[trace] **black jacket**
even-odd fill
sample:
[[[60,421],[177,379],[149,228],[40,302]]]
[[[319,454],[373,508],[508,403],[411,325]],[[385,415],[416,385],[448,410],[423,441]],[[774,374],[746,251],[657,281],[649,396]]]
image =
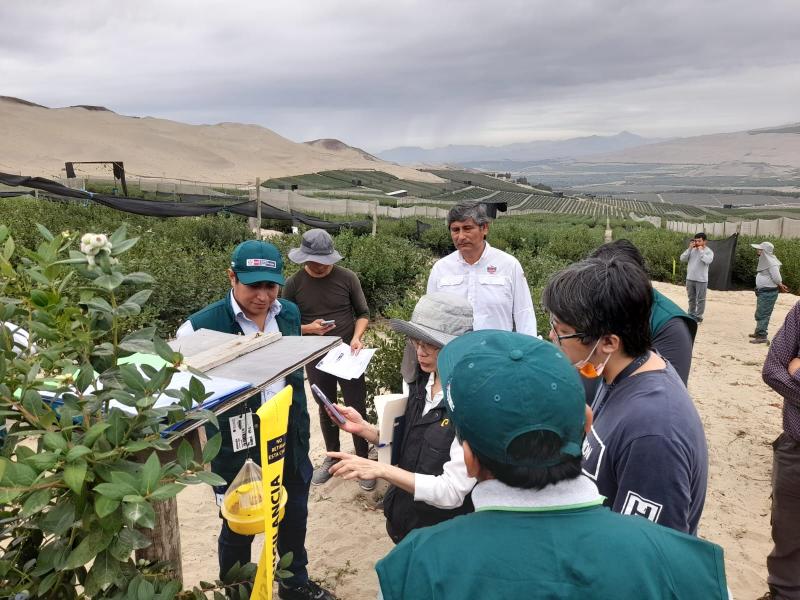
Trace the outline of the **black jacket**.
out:
[[[437,476],[443,474],[443,465],[450,460],[449,451],[455,435],[455,431],[448,418],[444,402],[422,415],[426,397],[426,385],[429,375],[418,368],[416,380],[409,385],[409,396],[405,416],[405,422],[401,439],[400,456],[397,466],[410,472]],[[469,494],[460,508],[452,509],[441,509],[420,501],[415,501],[412,494],[391,485],[384,499],[384,511],[387,521],[387,531],[394,542],[399,543],[412,529],[433,525],[459,515],[474,511]]]

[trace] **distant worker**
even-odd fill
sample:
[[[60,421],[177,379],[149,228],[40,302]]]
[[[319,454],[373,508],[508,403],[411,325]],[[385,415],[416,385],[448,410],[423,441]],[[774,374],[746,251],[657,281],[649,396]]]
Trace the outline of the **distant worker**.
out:
[[[474,329],[499,329],[537,336],[536,318],[530,292],[522,267],[516,258],[498,249],[492,248],[486,240],[490,221],[484,205],[473,203],[459,203],[449,210],[446,222],[456,251],[437,261],[432,268],[427,285],[427,293],[444,292],[460,295],[469,301],[474,309]]]
[[[782,326],[775,335],[767,355],[762,372],[763,381],[783,397],[783,431],[773,443],[772,490],[771,522],[774,547],[767,560],[769,592],[759,600],[795,600],[800,598],[800,301],[788,313]]]
[[[479,481],[471,494],[476,512],[430,527],[414,531],[376,565],[382,600],[467,600],[522,599],[601,600],[728,599],[722,549],[718,545],[652,524],[644,519],[623,517],[608,510],[595,484],[581,473],[581,443],[591,422],[577,374],[558,347],[533,337],[502,331],[478,331],[457,338],[442,349],[438,362],[451,421],[462,444],[467,471]]]
[[[333,595],[308,578],[305,542],[307,526],[309,487],[313,469],[308,456],[310,431],[302,369],[288,374],[284,381],[279,381],[217,418],[222,438],[221,450],[211,464],[212,471],[225,479],[228,485],[214,487],[218,503],[244,463],[248,452],[234,450],[232,439],[233,428],[232,419],[250,411],[255,412],[261,404],[288,384],[293,387],[292,402],[289,414],[283,484],[289,494],[285,515],[278,532],[277,551],[282,556],[290,552],[294,555],[288,569],[293,575],[279,583],[278,598],[285,600],[335,600]],[[287,336],[300,336],[300,314],[296,304],[277,297],[284,282],[282,257],[276,247],[266,242],[249,240],[235,247],[227,274],[232,290],[222,299],[193,314],[177,331],[177,339],[202,328],[233,334],[243,334],[279,332]],[[235,533],[224,519],[218,541],[218,555],[221,579],[237,563],[244,564],[250,562],[253,536]],[[253,431],[256,444],[250,452],[256,462],[260,462],[258,419],[253,419]],[[216,428],[209,424],[205,427],[209,436],[217,433]]]
[[[787,286],[783,284],[780,270],[781,262],[774,256],[774,246],[771,242],[765,241],[758,244],[751,244],[757,251],[759,259],[756,269],[755,293],[757,302],[755,313],[756,328],[754,333],[749,335],[751,343],[768,343],[768,327],[771,315],[779,292],[788,292]]]
[[[369,309],[358,276],[350,270],[335,264],[343,258],[335,249],[333,240],[329,233],[321,229],[310,229],[303,234],[300,248],[292,248],[287,255],[294,263],[303,265],[302,269],[289,278],[282,292],[282,297],[297,304],[300,310],[302,335],[338,335],[357,354],[363,347],[362,339],[369,322]],[[345,404],[352,407],[361,414],[366,414],[366,384],[364,375],[352,380],[340,379],[309,364],[306,369],[309,384],[316,384],[327,397],[333,400],[337,397],[337,385],[341,389]],[[323,407],[319,407],[319,419],[326,450],[336,452],[340,450],[339,428],[333,425]],[[328,469],[337,461],[327,456],[313,474],[312,485],[322,485],[332,477]],[[368,442],[355,434],[353,440],[356,454],[365,459],[368,455]],[[363,490],[370,491],[375,488],[375,480],[364,479],[359,482]]]
[[[334,454],[339,461],[331,470],[337,477],[374,480],[378,476],[391,484],[383,500],[387,532],[395,543],[400,542],[411,530],[435,524],[473,510],[469,495],[476,481],[466,473],[461,445],[455,439],[455,432],[449,419],[443,399],[444,390],[437,369],[437,358],[441,348],[457,336],[472,330],[472,309],[466,299],[448,293],[435,293],[422,296],[415,307],[410,321],[391,319],[390,324],[393,329],[408,336],[416,352],[417,368],[415,380],[410,384],[401,438],[392,441],[393,454],[397,455],[397,465],[384,464],[342,453]],[[378,427],[363,420],[362,416],[350,407],[340,409],[347,421],[340,428],[378,444],[379,438]]]
[[[653,303],[649,322],[652,338],[652,347],[674,367],[683,382],[687,385],[691,366],[693,345],[697,330],[697,322],[677,305],[657,290],[653,289]],[[638,248],[627,239],[621,239],[601,245],[590,256],[594,258],[609,259],[613,257],[630,260],[639,266],[643,271],[647,272],[644,258]]]
[[[647,274],[629,260],[590,258],[570,266],[552,276],[543,291],[543,305],[551,316],[550,338],[583,376],[603,379],[592,403],[594,422],[583,448],[583,470],[594,482],[612,510],[628,515],[636,515],[673,529],[696,535],[706,496],[708,465],[707,445],[703,425],[685,386],[672,366],[651,350],[650,320],[653,298],[653,289]]]
[[[704,232],[698,232],[690,242],[688,247],[680,256],[680,261],[688,263],[686,281],[688,300],[688,314],[698,322],[702,323],[705,309],[709,266],[713,261],[714,255],[713,251],[706,245],[707,237]]]

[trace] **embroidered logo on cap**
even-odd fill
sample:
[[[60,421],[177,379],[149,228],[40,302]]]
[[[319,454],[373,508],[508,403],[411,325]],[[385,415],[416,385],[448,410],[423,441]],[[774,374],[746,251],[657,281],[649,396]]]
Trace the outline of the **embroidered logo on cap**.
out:
[[[487,272],[490,274],[495,274],[497,270],[497,267],[493,265],[489,265],[488,267],[487,265]]]
[[[277,266],[276,262],[272,260],[266,259],[250,258],[246,260],[246,267],[257,267],[276,268]]]

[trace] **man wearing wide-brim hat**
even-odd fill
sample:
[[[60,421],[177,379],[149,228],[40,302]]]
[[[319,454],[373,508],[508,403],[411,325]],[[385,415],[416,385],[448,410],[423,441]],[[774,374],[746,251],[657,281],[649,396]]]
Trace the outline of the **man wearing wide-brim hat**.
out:
[[[754,334],[749,334],[751,343],[768,343],[768,325],[779,292],[787,292],[788,288],[783,284],[780,270],[781,262],[774,256],[774,245],[768,241],[764,241],[757,244],[750,244],[758,253],[758,263],[756,269],[756,287],[755,291],[757,302],[755,314],[756,325]]]
[[[289,259],[304,267],[287,280],[282,297],[295,303],[300,308],[302,335],[339,335],[355,354],[363,348],[362,337],[369,323],[369,309],[358,276],[353,272],[336,264],[343,258],[335,249],[333,240],[329,233],[321,229],[311,229],[304,233],[300,247],[291,249],[288,254]],[[365,413],[366,384],[364,376],[351,380],[340,379],[309,364],[305,370],[310,384],[316,384],[329,399],[334,400],[337,395],[337,386],[341,389],[345,404],[354,408],[361,414]],[[333,425],[324,410],[320,407],[320,424],[327,451],[339,452],[340,448],[339,429]],[[329,469],[336,463],[334,459],[326,458],[320,467],[315,470],[311,484],[322,485],[330,479]],[[368,454],[368,442],[357,436],[353,436],[356,455],[367,458]],[[360,485],[366,492],[375,488],[375,480],[360,481]]]

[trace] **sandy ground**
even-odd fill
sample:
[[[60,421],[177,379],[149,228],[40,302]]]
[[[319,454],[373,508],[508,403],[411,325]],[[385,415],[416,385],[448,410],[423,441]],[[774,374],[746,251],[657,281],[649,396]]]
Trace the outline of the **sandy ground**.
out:
[[[771,547],[769,524],[771,443],[781,430],[781,398],[761,382],[760,371],[768,347],[748,343],[747,334],[753,331],[754,294],[750,292],[709,292],[705,319],[697,336],[689,388],[701,415],[708,439],[710,460],[708,493],[699,535],[724,547],[729,586],[737,600],[754,599],[766,590],[765,558]],[[311,491],[307,543],[310,560],[309,570],[312,577],[322,581],[343,600],[374,598],[378,586],[373,564],[393,547],[384,530],[383,514],[373,507],[386,488],[380,484],[375,491],[365,495],[355,483],[335,480]],[[217,571],[216,540],[220,522],[208,487],[192,487],[179,496],[182,548],[186,584],[193,584],[202,579],[213,579]],[[777,301],[770,328],[773,335],[798,297],[782,294]],[[312,418],[312,461],[318,462],[324,452],[314,405],[308,405]],[[680,305],[686,306],[684,288],[657,282],[656,287]],[[343,439],[343,449],[352,449],[352,441]],[[253,555],[256,559],[262,543],[258,539]]]

